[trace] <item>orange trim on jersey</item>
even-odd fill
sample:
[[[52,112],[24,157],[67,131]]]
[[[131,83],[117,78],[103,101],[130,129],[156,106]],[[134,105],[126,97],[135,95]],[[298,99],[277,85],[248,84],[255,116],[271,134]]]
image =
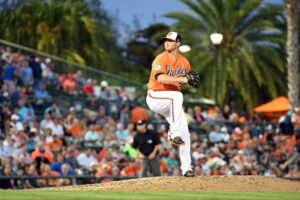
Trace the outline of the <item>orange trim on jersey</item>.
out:
[[[173,99],[172,98],[162,97],[154,97],[149,93],[148,92],[149,97],[154,99],[158,99],[171,100],[171,107],[172,119],[173,124],[174,122],[174,106]]]

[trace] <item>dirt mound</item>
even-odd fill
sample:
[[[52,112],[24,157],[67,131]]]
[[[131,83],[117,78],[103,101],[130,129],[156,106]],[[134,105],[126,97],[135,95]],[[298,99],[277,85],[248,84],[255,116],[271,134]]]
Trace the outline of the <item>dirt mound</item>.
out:
[[[57,188],[55,189],[70,190],[136,190],[141,191],[145,190],[166,191],[216,191],[220,192],[224,191],[241,192],[300,192],[300,182],[295,181],[291,181],[283,179],[270,177],[260,176],[198,176],[193,178],[189,178],[178,176],[171,177],[155,177],[134,179],[96,184],[89,185],[71,186]]]

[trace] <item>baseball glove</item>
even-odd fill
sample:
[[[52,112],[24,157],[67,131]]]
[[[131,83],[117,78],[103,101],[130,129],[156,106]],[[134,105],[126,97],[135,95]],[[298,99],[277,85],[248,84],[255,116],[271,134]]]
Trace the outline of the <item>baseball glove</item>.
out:
[[[192,86],[193,87],[194,87],[198,88],[200,85],[200,76],[197,72],[193,71],[189,71],[191,72],[186,73],[185,78],[186,76],[188,80],[188,84]]]

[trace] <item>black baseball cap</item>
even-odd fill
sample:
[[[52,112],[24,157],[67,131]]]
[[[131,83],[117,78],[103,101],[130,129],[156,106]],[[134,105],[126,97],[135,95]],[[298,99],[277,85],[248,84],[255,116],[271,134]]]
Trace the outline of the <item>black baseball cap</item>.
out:
[[[161,38],[162,41],[169,40],[176,41],[177,42],[181,42],[181,35],[176,32],[169,32],[166,36]]]
[[[141,125],[146,124],[146,121],[141,119],[137,121],[136,125]]]

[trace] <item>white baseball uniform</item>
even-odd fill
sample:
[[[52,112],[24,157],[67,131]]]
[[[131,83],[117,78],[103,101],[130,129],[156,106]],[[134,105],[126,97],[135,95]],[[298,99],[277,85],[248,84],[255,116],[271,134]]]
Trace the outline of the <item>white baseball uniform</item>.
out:
[[[185,144],[179,147],[179,153],[181,164],[180,168],[183,175],[187,170],[192,170],[191,168],[190,135],[187,122],[183,108],[183,96],[180,91],[180,87],[179,83],[173,84],[162,84],[157,81],[157,76],[164,74],[175,77],[184,75],[191,70],[190,65],[188,61],[183,55],[179,54],[177,59],[175,59],[166,51],[156,57],[152,64],[151,76],[150,75],[148,92],[146,100],[149,107],[152,111],[160,114],[165,117],[170,125],[169,130],[169,135],[172,139],[177,136],[180,136],[185,143]]]

